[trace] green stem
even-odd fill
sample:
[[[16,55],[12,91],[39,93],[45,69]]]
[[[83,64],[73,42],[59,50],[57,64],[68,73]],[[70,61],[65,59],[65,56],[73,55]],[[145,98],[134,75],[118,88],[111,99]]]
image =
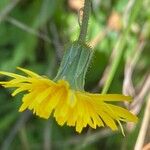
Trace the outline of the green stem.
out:
[[[102,92],[103,94],[107,93],[108,90],[111,84],[115,74],[118,67],[124,51],[123,52],[124,48],[125,44],[126,44],[126,40],[128,36],[131,26],[137,16],[138,13],[141,5],[142,0],[135,0],[135,1],[132,8],[130,12],[128,23],[123,33],[120,37],[116,45],[115,49],[117,53],[117,54],[113,62],[112,63],[110,71],[109,70],[108,75],[109,75],[104,85]]]
[[[83,42],[84,41],[86,40],[87,29],[88,27],[88,23],[90,12],[91,4],[91,0],[85,0],[84,4],[83,13],[82,24],[80,30],[80,34],[78,40],[79,41]]]

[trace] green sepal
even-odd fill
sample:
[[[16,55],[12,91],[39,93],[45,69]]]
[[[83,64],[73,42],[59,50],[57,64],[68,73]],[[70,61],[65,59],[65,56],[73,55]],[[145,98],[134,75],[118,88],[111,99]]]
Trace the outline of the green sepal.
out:
[[[93,54],[93,50],[87,45],[84,43],[77,42],[73,42],[66,50],[65,52],[59,69],[57,75],[54,80],[60,80],[62,79],[68,81],[72,89],[79,90],[83,91],[84,90],[85,78],[86,73]]]

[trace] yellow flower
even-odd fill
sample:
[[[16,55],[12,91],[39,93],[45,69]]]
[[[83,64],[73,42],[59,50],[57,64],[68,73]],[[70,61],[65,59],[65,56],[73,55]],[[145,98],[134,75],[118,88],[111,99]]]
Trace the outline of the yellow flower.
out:
[[[19,110],[21,112],[27,109],[32,110],[38,116],[47,119],[51,116],[55,118],[59,125],[67,124],[68,126],[72,126],[76,127],[76,131],[80,133],[84,127],[85,128],[88,125],[96,130],[97,125],[99,127],[109,126],[113,131],[118,129],[116,123],[118,123],[123,131],[120,121],[127,122],[129,121],[134,122],[138,121],[136,116],[135,116],[127,110],[118,106],[112,104],[109,102],[118,101],[130,101],[131,97],[118,94],[93,94],[83,91],[72,89],[69,83],[65,80],[60,80],[55,82],[45,77],[39,75],[28,70],[21,68],[17,68],[24,72],[28,76],[24,76],[12,73],[6,72],[0,72],[0,74],[8,76],[14,79],[4,82],[0,82],[0,84],[6,88],[15,88],[17,89],[12,93],[12,97],[21,92],[26,91],[26,93],[22,99],[22,104]]]

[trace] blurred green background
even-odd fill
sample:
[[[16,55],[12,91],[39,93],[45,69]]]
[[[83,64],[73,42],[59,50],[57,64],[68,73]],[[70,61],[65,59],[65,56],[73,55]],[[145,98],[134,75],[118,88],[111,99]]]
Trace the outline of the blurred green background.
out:
[[[79,149],[88,150],[141,150],[134,147],[138,143],[137,138],[140,132],[143,131],[142,125],[145,114],[146,107],[150,99],[149,93],[150,89],[150,11],[150,0],[107,0],[103,1],[99,0],[92,0],[92,11],[89,22],[87,41],[95,50],[95,54],[93,58],[87,74],[85,90],[92,92],[101,92],[107,81],[111,73],[113,61],[118,60],[117,66],[114,77],[112,74],[112,82],[110,85],[108,93],[122,93],[134,96],[134,101],[129,105],[123,105],[139,116],[139,122],[135,125],[130,124],[124,125],[126,137],[122,136],[121,132],[113,132],[106,128],[100,128],[93,130],[86,128],[81,135],[76,133],[74,129],[66,126],[60,127],[54,119],[44,120],[32,115],[30,112],[19,113],[18,109],[21,103],[21,94],[15,97],[11,97],[11,91],[0,86],[0,140],[1,150],[75,150]],[[56,74],[64,51],[68,44],[78,38],[79,32],[79,23],[82,17],[81,12],[83,0],[0,0],[0,70],[15,72],[17,66],[23,67],[29,69],[42,75],[46,75],[52,79]],[[148,128],[149,122],[144,130],[147,134],[143,138],[143,146],[150,142],[150,134]],[[1,75],[0,80],[6,80]]]

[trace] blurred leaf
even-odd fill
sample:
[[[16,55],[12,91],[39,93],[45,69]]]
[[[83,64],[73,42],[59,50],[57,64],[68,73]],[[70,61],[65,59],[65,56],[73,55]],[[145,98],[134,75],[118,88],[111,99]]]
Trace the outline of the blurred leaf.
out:
[[[2,118],[0,120],[0,131],[3,131],[10,127],[10,124],[11,126],[12,122],[14,122],[14,121],[17,117],[17,113],[12,112],[10,113],[9,113]]]

